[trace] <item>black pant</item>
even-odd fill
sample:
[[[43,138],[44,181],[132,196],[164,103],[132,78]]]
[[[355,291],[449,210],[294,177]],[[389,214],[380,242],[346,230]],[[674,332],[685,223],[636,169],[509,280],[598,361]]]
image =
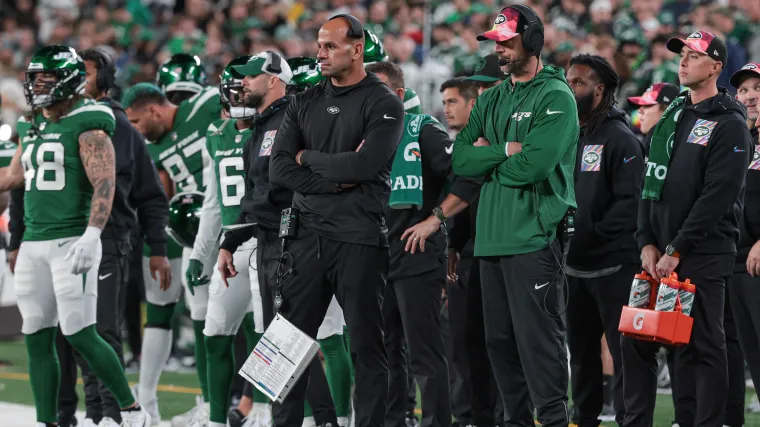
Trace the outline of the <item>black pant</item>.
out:
[[[679,406],[694,405],[693,425],[687,420],[677,420],[684,425],[705,426],[722,426],[728,387],[728,375],[725,332],[723,325],[726,284],[733,268],[735,255],[702,256],[689,254],[680,262],[676,270],[681,281],[689,278],[696,287],[695,299],[691,314],[694,320],[689,344],[676,348],[674,358],[675,382],[673,392],[679,394],[676,404],[676,413],[688,418],[689,410],[679,410]],[[641,341],[628,337],[621,337],[621,350],[623,361],[625,406],[626,411],[624,426],[652,426],[656,396],[656,377],[657,365],[656,356],[659,346],[655,343]],[[690,388],[696,392],[689,393]]]
[[[133,357],[139,360],[142,344],[142,316],[141,303],[144,299],[144,289],[142,264],[143,254],[143,241],[138,235],[131,240],[132,248],[129,258],[128,265],[128,272],[126,281],[123,311],[123,315],[127,336],[126,340],[132,353]]]
[[[260,229],[257,236],[257,270],[262,300],[262,307],[264,324],[267,328],[274,318],[274,298],[278,263],[281,253],[281,242],[276,231]],[[305,393],[305,397],[311,407],[313,416],[317,425],[328,423],[337,426],[337,416],[324,369],[319,359],[315,357],[299,383],[301,384],[305,378],[308,385]],[[300,417],[303,418],[303,396],[301,396],[301,404]],[[316,337],[316,332],[322,321],[316,323],[316,328],[312,337]],[[275,415],[276,426],[285,425],[278,422]],[[286,403],[292,398],[292,394],[286,399]],[[300,271],[294,273],[300,275]],[[310,274],[306,270],[304,274]],[[289,417],[287,422],[291,422]]]
[[[504,412],[503,401],[499,393],[488,353],[486,342],[483,300],[481,285],[480,260],[472,258],[462,258],[458,268],[459,282],[465,285],[467,306],[466,319],[466,358],[468,362],[470,378],[473,385],[471,402],[473,423],[476,426],[489,426],[498,425],[504,421]]]
[[[744,364],[744,360],[737,331],[737,322],[731,307],[730,297],[726,297],[724,308],[724,325],[726,340],[728,375],[728,390],[723,425],[730,427],[740,427],[744,425],[744,412],[746,396],[746,388]],[[760,307],[756,307],[755,310],[759,309]]]
[[[466,288],[459,282],[447,281],[446,292],[446,308],[442,311],[441,321],[449,375],[449,385],[451,400],[451,411],[458,426],[472,425],[472,384],[470,376],[466,345],[467,345],[467,299]]]
[[[422,413],[421,426],[449,427],[451,423],[451,411],[448,370],[441,331],[441,297],[445,282],[445,265],[441,262],[436,271],[419,276],[388,281],[382,306],[385,331],[385,346],[388,359],[389,379],[387,409],[385,420],[385,427],[399,427],[404,426],[408,388],[407,367],[404,340],[409,348],[411,370],[420,389],[422,405]]]
[[[756,387],[760,387],[760,309],[760,278],[752,277],[746,271],[733,274],[729,282],[728,291],[731,306],[735,319],[735,323],[743,354],[747,364],[753,381]]]
[[[603,368],[601,356],[601,338],[604,333],[613,360],[614,370],[613,399],[618,423],[622,423],[625,411],[623,398],[622,361],[620,354],[620,334],[618,330],[622,307],[628,303],[633,276],[640,271],[640,265],[623,265],[617,272],[602,277],[585,279],[569,276],[569,296],[567,312],[567,333],[570,358],[573,402],[576,408],[579,427],[600,425],[598,418],[603,406]]]
[[[122,298],[122,288],[125,283],[128,261],[131,248],[129,243],[102,239],[102,257],[99,269],[96,328],[101,337],[113,348],[123,365],[123,354],[120,333]],[[86,418],[91,418],[97,423],[103,417],[109,417],[121,423],[120,408],[114,396],[108,390],[95,376],[84,361],[60,333],[57,342],[61,371],[61,378],[59,398],[59,418],[74,415],[78,399],[75,390],[77,377],[76,372],[77,364],[81,368],[84,385],[86,409]]]
[[[564,277],[561,273],[558,258],[561,254],[558,244],[554,243],[552,247],[531,253],[495,258],[485,258],[481,260],[481,272],[486,341],[496,380],[504,402],[507,426],[534,426],[531,402],[535,405],[539,422],[544,426],[567,426],[569,422],[569,413],[567,405],[568,373],[565,343],[565,325],[561,316],[564,300],[562,289]]]

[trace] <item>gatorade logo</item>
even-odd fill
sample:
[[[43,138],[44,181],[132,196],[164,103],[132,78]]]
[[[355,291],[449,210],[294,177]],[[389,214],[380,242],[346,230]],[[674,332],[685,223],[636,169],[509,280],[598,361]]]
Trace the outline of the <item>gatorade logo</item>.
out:
[[[645,313],[638,313],[634,318],[632,324],[633,322],[633,328],[636,330],[641,330],[643,329]]]
[[[410,162],[414,162],[420,160],[420,148],[419,143],[415,142],[411,142],[405,147],[404,154],[404,160]]]

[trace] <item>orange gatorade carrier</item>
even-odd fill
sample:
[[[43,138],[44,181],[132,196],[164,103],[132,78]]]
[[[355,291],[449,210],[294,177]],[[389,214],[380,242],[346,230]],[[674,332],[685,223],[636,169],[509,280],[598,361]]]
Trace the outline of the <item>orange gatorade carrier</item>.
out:
[[[646,341],[652,341],[672,345],[683,345],[689,342],[694,319],[689,316],[696,288],[689,280],[684,283],[678,281],[677,273],[672,273],[669,278],[664,278],[658,283],[645,272],[635,275],[631,293],[631,300],[635,300],[633,287],[645,288],[644,280],[651,282],[648,294],[649,299],[645,305],[643,301],[634,301],[636,306],[627,305],[623,307],[619,325],[619,330],[623,335]]]

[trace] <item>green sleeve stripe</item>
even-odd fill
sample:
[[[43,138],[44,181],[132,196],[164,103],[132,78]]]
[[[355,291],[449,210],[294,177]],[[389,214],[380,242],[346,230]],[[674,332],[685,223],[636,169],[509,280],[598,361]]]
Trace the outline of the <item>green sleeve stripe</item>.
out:
[[[110,107],[103,105],[88,105],[76,109],[72,111],[64,117],[71,117],[78,114],[88,112],[102,112],[108,114],[112,120],[116,120]]]
[[[194,104],[192,109],[187,118],[186,117],[186,122],[190,122],[192,118],[203,105],[212,98],[219,95],[219,91],[217,87],[213,87],[208,90],[200,96]]]
[[[421,102],[418,96],[416,96],[404,102],[404,109],[407,110],[414,107],[420,106]]]

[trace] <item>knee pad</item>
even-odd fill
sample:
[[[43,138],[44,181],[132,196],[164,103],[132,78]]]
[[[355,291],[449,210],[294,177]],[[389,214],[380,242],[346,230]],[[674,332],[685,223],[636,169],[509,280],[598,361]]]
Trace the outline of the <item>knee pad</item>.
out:
[[[26,335],[32,335],[41,331],[45,328],[49,328],[53,325],[45,325],[46,321],[46,317],[41,307],[33,301],[23,301],[19,297],[18,302],[19,309],[22,315],[22,333]]]
[[[171,323],[175,308],[175,303],[168,304],[163,306],[160,306],[148,303],[147,305],[146,322],[145,327],[150,327],[171,330]]]
[[[209,304],[205,319],[205,326],[203,332],[204,336],[211,337],[221,335],[230,335],[231,333],[232,325],[228,324],[228,316],[225,307],[221,304]]]

